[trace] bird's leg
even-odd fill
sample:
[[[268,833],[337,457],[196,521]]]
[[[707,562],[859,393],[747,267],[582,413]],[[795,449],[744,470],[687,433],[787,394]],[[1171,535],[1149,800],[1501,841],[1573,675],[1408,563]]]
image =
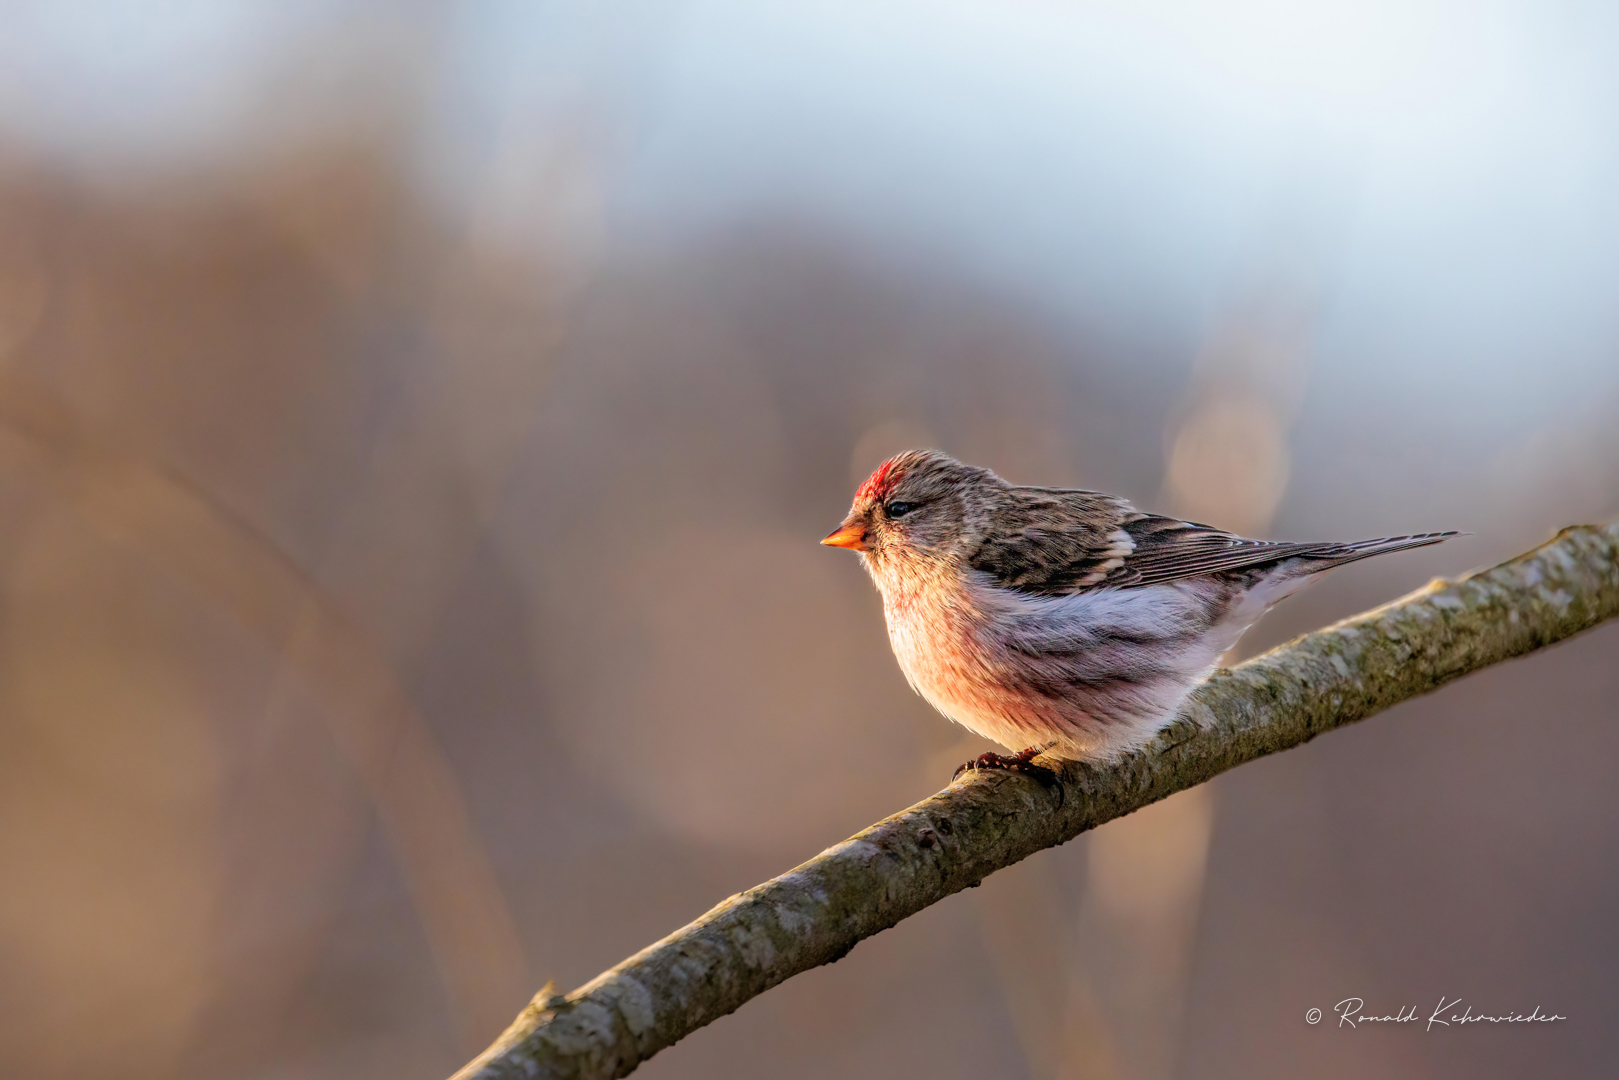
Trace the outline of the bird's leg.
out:
[[[958,778],[964,771],[987,769],[997,769],[1018,772],[1034,778],[1044,786],[1049,786],[1057,782],[1057,774],[1052,769],[1033,764],[1032,760],[1047,748],[1036,746],[1027,748],[1013,755],[986,753],[961,765],[955,772],[952,779]]]

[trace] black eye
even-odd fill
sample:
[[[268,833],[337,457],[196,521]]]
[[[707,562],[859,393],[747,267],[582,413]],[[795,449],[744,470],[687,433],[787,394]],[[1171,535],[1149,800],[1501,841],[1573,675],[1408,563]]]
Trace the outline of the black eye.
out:
[[[901,517],[915,509],[914,504],[900,501],[891,501],[884,506],[886,515],[890,518],[896,518]]]

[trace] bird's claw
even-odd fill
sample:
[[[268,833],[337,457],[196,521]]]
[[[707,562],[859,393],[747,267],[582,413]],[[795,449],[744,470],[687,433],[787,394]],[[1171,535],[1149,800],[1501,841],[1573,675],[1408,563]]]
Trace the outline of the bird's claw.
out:
[[[966,771],[981,770],[1001,770],[1017,772],[1029,776],[1048,788],[1057,782],[1058,776],[1053,769],[1031,763],[1032,759],[1044,751],[1042,747],[1031,747],[1012,755],[985,753],[959,766],[953,775],[953,781]]]

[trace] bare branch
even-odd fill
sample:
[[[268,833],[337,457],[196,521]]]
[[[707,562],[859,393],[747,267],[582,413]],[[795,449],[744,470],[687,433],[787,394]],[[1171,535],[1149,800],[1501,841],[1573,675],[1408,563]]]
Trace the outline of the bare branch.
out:
[[[859,942],[1001,868],[1250,760],[1292,747],[1434,689],[1462,675],[1560,641],[1619,613],[1619,524],[1571,527],[1533,552],[1453,582],[1438,580],[1405,598],[1299,639],[1211,678],[1149,747],[1106,766],[1067,764],[1055,786],[1007,772],[970,773],[938,794],[863,831],[781,876],[727,900],[696,921],[636,954],[566,997],[542,991],[501,1037],[454,1079],[622,1077],[655,1053],[791,976],[842,957]]]

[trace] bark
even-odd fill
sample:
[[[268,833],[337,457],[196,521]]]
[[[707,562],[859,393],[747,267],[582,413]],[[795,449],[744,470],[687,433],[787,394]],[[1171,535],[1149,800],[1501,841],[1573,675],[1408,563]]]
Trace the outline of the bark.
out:
[[[858,942],[1032,854],[1250,760],[1296,746],[1477,670],[1555,643],[1619,613],[1619,524],[1571,527],[1535,551],[1455,581],[1438,580],[1397,601],[1295,640],[1208,680],[1150,745],[1109,764],[1060,763],[1061,781],[1051,786],[1008,772],[970,772],[936,795],[884,820],[789,872],[738,895],[564,997],[544,989],[492,1046],[455,1075],[455,1080],[622,1077],[659,1051],[789,977],[846,955]]]

